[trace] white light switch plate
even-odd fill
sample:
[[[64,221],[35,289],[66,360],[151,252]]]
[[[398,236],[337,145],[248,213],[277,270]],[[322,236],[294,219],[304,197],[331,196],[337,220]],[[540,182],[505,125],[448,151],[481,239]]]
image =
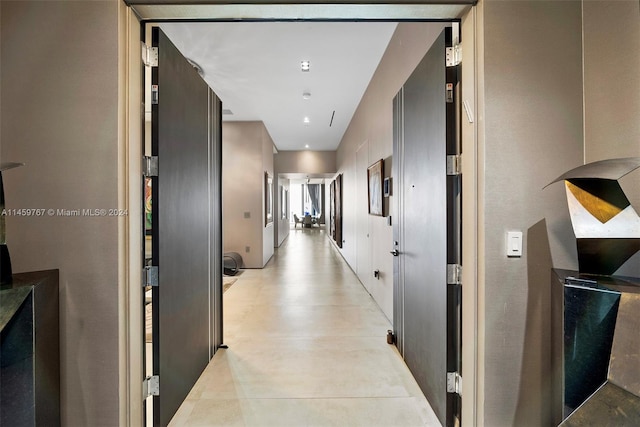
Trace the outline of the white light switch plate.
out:
[[[520,231],[508,231],[507,234],[507,251],[506,255],[509,257],[522,257],[523,237],[523,233]]]

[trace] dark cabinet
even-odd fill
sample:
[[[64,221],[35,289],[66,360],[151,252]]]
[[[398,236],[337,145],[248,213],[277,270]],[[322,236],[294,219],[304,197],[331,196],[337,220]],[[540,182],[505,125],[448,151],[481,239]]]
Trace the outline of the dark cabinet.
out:
[[[551,278],[552,314],[552,393],[554,405],[552,409],[554,425],[640,425],[640,382],[629,378],[640,379],[640,342],[637,338],[640,325],[640,279],[634,278],[611,276],[581,275],[576,271],[553,269]]]
[[[1,286],[0,295],[0,425],[15,426],[60,426],[60,375],[58,270],[45,271],[15,274],[11,284]]]

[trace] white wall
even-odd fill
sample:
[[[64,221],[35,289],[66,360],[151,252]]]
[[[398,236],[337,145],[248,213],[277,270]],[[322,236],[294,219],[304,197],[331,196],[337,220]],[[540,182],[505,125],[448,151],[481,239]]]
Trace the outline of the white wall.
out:
[[[273,254],[274,238],[274,223],[265,226],[265,215],[264,206],[265,192],[264,173],[269,172],[273,177],[273,143],[262,122],[224,122],[222,131],[223,151],[223,252],[238,252],[243,258],[245,268],[262,268]]]

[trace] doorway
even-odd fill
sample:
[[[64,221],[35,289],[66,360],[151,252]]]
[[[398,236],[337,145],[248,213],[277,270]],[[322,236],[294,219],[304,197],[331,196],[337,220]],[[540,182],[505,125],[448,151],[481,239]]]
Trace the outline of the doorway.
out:
[[[143,8],[143,10],[149,10],[144,8]]]
[[[461,269],[461,178],[458,169],[446,165],[454,163],[460,154],[459,125],[459,63],[445,61],[447,49],[455,45],[458,28],[455,24],[441,32],[394,99],[394,169],[397,179],[396,212],[397,220],[393,228],[394,281],[395,295],[394,325],[399,350],[443,425],[448,426],[460,425],[461,395],[459,387],[461,372],[461,282],[458,276]]]
[[[157,61],[151,61],[150,104],[151,108],[150,151],[144,150],[146,169],[142,180],[146,193],[150,188],[150,198],[145,197],[145,271],[144,306],[145,310],[146,390],[147,417],[153,419],[153,426],[167,425],[175,412],[222,342],[222,285],[221,172],[221,101],[205,83],[160,28],[153,26],[150,30],[152,53],[157,52]]]

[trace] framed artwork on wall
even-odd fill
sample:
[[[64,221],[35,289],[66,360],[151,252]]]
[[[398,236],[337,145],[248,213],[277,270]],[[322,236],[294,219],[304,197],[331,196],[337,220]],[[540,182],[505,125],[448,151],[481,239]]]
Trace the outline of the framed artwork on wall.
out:
[[[330,229],[329,227],[331,237],[334,241],[336,240],[335,231],[335,180],[330,183],[330,208],[329,221]]]
[[[153,222],[152,221],[152,179],[148,177],[144,179],[144,214],[145,222],[144,220],[145,234],[147,235],[151,235]]]
[[[335,240],[338,247],[341,248],[343,247],[342,229],[342,187],[343,189],[342,180],[342,173],[336,177],[335,182],[335,194],[334,192],[335,200]]]
[[[370,215],[383,216],[383,166],[384,162],[382,159],[367,168],[368,180],[368,212]]]
[[[264,175],[265,177],[265,228],[269,224],[273,222],[273,179],[271,175],[266,171]]]

